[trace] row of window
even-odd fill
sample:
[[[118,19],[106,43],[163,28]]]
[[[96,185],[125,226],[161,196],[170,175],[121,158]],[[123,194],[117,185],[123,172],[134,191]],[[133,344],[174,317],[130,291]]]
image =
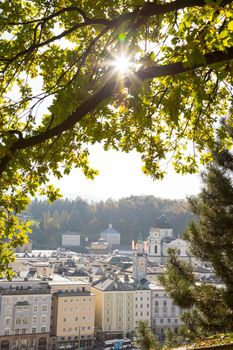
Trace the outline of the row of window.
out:
[[[63,332],[65,333],[69,333],[75,331],[75,332],[79,332],[80,330],[84,331],[87,330],[91,330],[91,327],[89,326],[86,327],[84,326],[80,327],[76,327],[72,328],[72,327],[67,328],[63,328]]]
[[[161,311],[162,311],[163,314],[167,314],[168,313],[168,309],[165,305],[165,307],[163,307]],[[174,315],[176,314],[176,310],[175,307],[172,307],[171,310],[171,315],[175,316]],[[155,306],[154,311],[157,316],[159,314],[159,310],[160,310],[157,306],[156,308]]]
[[[153,320],[154,325],[156,323],[164,324],[165,323],[170,323],[168,324],[172,323],[172,320],[169,318],[166,319],[165,317],[165,319],[161,318],[160,320],[154,319]],[[174,322],[176,325],[178,323],[178,319],[175,319]]]
[[[135,299],[137,302],[138,300],[143,301],[143,299],[146,299],[142,297],[138,298],[137,296]],[[149,297],[146,298],[148,302],[150,299]]]
[[[89,320],[93,319],[89,316],[85,316],[86,315],[82,316],[74,316],[64,317],[63,320],[64,323],[74,322],[75,320],[75,322],[83,320],[91,321]]]
[[[6,299],[6,303],[14,303],[20,301],[28,301],[28,299],[35,301],[45,301],[49,300],[48,297],[49,296],[44,295],[40,296],[42,295],[32,295],[28,296],[22,296],[16,297],[18,296],[11,297],[7,297]]]
[[[30,331],[28,329],[24,328],[22,329],[15,329],[15,334],[17,335],[22,334],[26,334],[30,333]],[[47,332],[47,328],[46,326],[43,326],[40,328],[40,332],[43,333]],[[4,335],[10,335],[10,329],[6,328],[4,331]],[[36,327],[32,327],[32,330],[31,328],[31,333],[38,333],[38,332]]]
[[[150,304],[147,304],[146,306],[142,304],[140,304],[140,308],[146,308],[144,307],[149,308],[150,306]],[[138,308],[139,304],[135,304],[135,308]]]
[[[80,302],[78,303],[83,302],[87,302],[87,301],[91,302],[92,300],[92,298],[81,298],[83,299],[79,298],[75,298],[77,299],[71,298],[67,299],[64,299],[64,303],[71,302]]]
[[[65,312],[74,312],[87,311],[91,311],[92,309],[92,307],[90,306],[85,306],[81,307],[64,307],[63,310]]]
[[[30,323],[30,320],[27,318],[25,317],[19,318],[20,317],[16,318],[15,322],[17,325],[26,324]],[[32,323],[34,323],[34,324],[38,322],[39,321],[39,317],[35,316],[33,316],[32,319]],[[41,320],[42,323],[46,323],[47,321],[47,316],[43,315],[42,315],[40,320]],[[5,320],[5,325],[10,325],[12,320],[10,319],[12,318],[8,317]]]

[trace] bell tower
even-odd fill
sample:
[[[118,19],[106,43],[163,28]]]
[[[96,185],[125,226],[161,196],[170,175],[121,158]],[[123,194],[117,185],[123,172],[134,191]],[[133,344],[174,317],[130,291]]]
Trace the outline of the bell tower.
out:
[[[140,281],[141,279],[146,278],[147,274],[147,258],[145,248],[145,243],[142,238],[140,233],[137,243],[136,242],[135,247],[133,244],[133,277],[136,281]]]

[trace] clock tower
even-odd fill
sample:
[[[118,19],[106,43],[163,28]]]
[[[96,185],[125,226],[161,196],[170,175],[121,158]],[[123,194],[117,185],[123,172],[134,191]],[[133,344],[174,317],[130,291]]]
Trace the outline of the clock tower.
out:
[[[145,245],[143,239],[142,241],[141,233],[139,237],[139,238],[135,246],[134,248],[133,246],[133,277],[136,281],[140,281],[141,279],[146,278],[147,274],[147,258],[145,250]]]

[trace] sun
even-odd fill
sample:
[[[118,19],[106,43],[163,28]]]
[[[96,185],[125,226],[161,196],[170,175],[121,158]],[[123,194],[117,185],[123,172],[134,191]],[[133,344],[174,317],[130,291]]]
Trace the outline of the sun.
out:
[[[123,54],[120,55],[113,58],[115,59],[112,60],[112,64],[116,69],[119,73],[124,74],[126,74],[130,69],[132,65],[132,62],[130,61],[130,57]]]

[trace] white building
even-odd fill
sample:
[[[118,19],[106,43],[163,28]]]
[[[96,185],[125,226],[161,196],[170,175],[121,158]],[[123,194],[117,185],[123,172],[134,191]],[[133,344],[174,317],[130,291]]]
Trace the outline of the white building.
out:
[[[29,281],[18,278],[11,281],[0,281],[0,348],[5,350],[10,349],[21,349],[21,348],[46,350],[48,346],[50,328],[51,308],[51,294],[46,281],[35,280]]]
[[[162,337],[165,335],[167,329],[173,329],[176,333],[178,329],[183,323],[180,318],[182,311],[178,306],[174,304],[170,296],[166,292],[163,287],[156,284],[151,283],[149,286],[151,291],[151,327],[154,331],[158,335]]]
[[[164,262],[168,256],[168,248],[176,248],[181,258],[185,259],[189,259],[188,249],[188,245],[184,240],[180,239],[173,239],[173,229],[151,228],[149,234],[147,241],[147,248],[146,252],[147,252],[148,259],[158,263],[164,263]]]
[[[164,242],[163,245],[163,256],[168,256],[168,250],[171,248],[176,249],[179,256],[181,258],[187,259],[188,255],[188,246],[187,242],[181,239],[175,239],[168,243]]]
[[[135,315],[134,319],[135,323],[134,327],[136,327],[138,321],[147,321],[150,326],[151,324],[151,291],[147,289],[142,289],[138,290],[135,290],[135,295],[134,293],[135,301],[134,303],[135,307]]]
[[[112,227],[112,224],[109,224],[108,228],[101,233],[100,236],[102,238],[104,238],[107,243],[111,243],[113,245],[120,245],[121,234]]]
[[[73,247],[71,246],[75,247],[80,246],[80,235],[77,233],[71,232],[67,232],[67,233],[62,235],[62,246]]]

